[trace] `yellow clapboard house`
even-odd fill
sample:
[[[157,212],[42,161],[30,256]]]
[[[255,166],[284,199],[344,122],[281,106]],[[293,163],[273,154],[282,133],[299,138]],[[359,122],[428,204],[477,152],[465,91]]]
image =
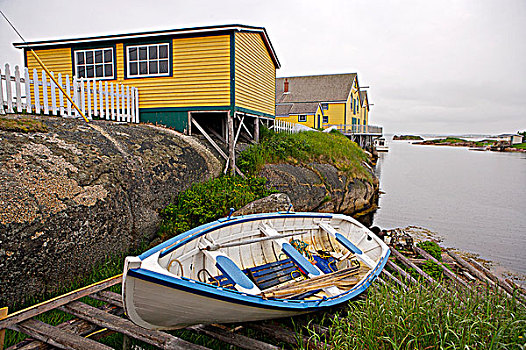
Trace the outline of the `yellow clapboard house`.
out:
[[[137,87],[139,91],[139,107],[140,121],[164,124],[182,132],[188,129],[191,116],[224,132],[227,116],[246,117],[257,119],[273,119],[275,114],[275,76],[280,64],[267,34],[265,28],[240,25],[225,25],[91,37],[19,43],[14,44],[15,48],[24,49],[25,66],[31,71],[35,68],[40,72],[41,68],[28,50],[32,47],[50,71],[79,78],[101,80]]]
[[[282,120],[305,125],[312,128],[324,129],[332,125],[366,125],[368,120],[368,113],[363,106],[357,74],[353,73],[286,77],[276,78],[276,118]]]

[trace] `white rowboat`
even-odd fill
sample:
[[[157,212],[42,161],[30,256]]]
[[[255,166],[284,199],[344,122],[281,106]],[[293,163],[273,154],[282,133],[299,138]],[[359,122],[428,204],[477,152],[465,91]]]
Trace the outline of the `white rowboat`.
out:
[[[136,257],[126,257],[123,284],[123,301],[126,313],[131,320],[140,326],[151,329],[175,329],[195,324],[241,322],[284,317],[314,311],[350,300],[364,291],[381,272],[389,255],[389,249],[382,240],[353,218],[338,214],[278,212],[225,218],[203,225],[179,235],[155,247]]]

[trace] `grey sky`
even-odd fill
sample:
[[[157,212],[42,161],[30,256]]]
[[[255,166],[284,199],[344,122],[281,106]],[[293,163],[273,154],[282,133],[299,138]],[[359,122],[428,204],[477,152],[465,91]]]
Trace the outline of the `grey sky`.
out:
[[[358,72],[360,84],[368,86],[372,106],[369,124],[382,125],[387,133],[496,133],[526,130],[526,0],[488,1],[484,0],[462,1],[283,1],[156,1],[132,0],[120,1],[0,0],[0,8],[8,15],[28,41],[210,25],[239,23],[266,27],[282,65],[277,76]],[[0,63],[22,64],[22,55],[11,43],[19,40],[3,19],[0,23]]]

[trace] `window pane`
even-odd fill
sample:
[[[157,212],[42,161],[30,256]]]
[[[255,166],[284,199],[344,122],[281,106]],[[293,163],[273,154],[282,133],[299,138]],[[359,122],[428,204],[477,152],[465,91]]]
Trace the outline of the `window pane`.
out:
[[[84,64],[84,53],[82,52],[78,52],[76,53],[77,59],[77,64]]]
[[[107,49],[105,50],[104,51],[104,62],[106,63],[111,62],[113,61],[112,56],[112,51],[111,49]]]
[[[147,67],[147,62],[140,62],[140,65],[139,70],[140,74],[148,74]]]
[[[140,47],[139,50],[139,59],[142,60],[146,60],[147,58],[147,48],[145,47]]]
[[[149,57],[150,61],[152,59],[157,59],[157,46],[150,46],[149,49]]]
[[[89,78],[93,78],[94,76],[94,66],[87,66],[86,69],[86,77]]]
[[[80,78],[85,78],[85,67],[83,66],[78,66],[77,69],[77,77]]]
[[[132,75],[137,75],[138,73],[138,64],[134,62],[132,63],[130,63],[130,70],[129,74]]]
[[[168,67],[168,60],[160,60],[159,63],[159,73],[167,73],[169,72]]]
[[[105,64],[104,67],[104,76],[107,77],[112,77],[113,75],[113,65],[111,64]]]
[[[158,65],[157,61],[150,61],[149,64],[149,74],[157,74],[158,72]]]
[[[103,61],[103,55],[102,50],[96,50],[95,53],[95,63],[102,63]]]
[[[133,47],[134,48],[129,48],[129,60],[132,61],[136,61],[137,59],[137,48]]]
[[[104,69],[103,65],[96,65],[95,68],[95,76],[98,77],[103,77],[104,75],[103,73]],[[102,58],[102,55],[101,56]]]
[[[89,64],[93,64],[93,52],[91,51],[87,51],[86,54],[86,63]]]
[[[168,58],[168,45],[161,45],[159,48],[159,58]]]

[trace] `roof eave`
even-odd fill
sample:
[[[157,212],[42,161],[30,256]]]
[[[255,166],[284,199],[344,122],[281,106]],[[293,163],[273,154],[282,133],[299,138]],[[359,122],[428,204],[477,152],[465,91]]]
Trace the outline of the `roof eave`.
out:
[[[161,35],[166,36],[175,35],[173,36],[193,34],[232,31],[249,31],[262,33],[263,38],[269,52],[276,67],[276,68],[280,68],[281,66],[271,42],[264,27],[256,27],[236,24],[238,25],[213,26],[189,28],[178,29],[137,33],[121,34],[71,39],[64,39],[43,41],[39,41],[19,43],[13,43],[13,46],[18,49],[33,48],[43,48],[51,46],[64,46],[68,45],[119,40],[129,40],[139,38],[147,38]]]

